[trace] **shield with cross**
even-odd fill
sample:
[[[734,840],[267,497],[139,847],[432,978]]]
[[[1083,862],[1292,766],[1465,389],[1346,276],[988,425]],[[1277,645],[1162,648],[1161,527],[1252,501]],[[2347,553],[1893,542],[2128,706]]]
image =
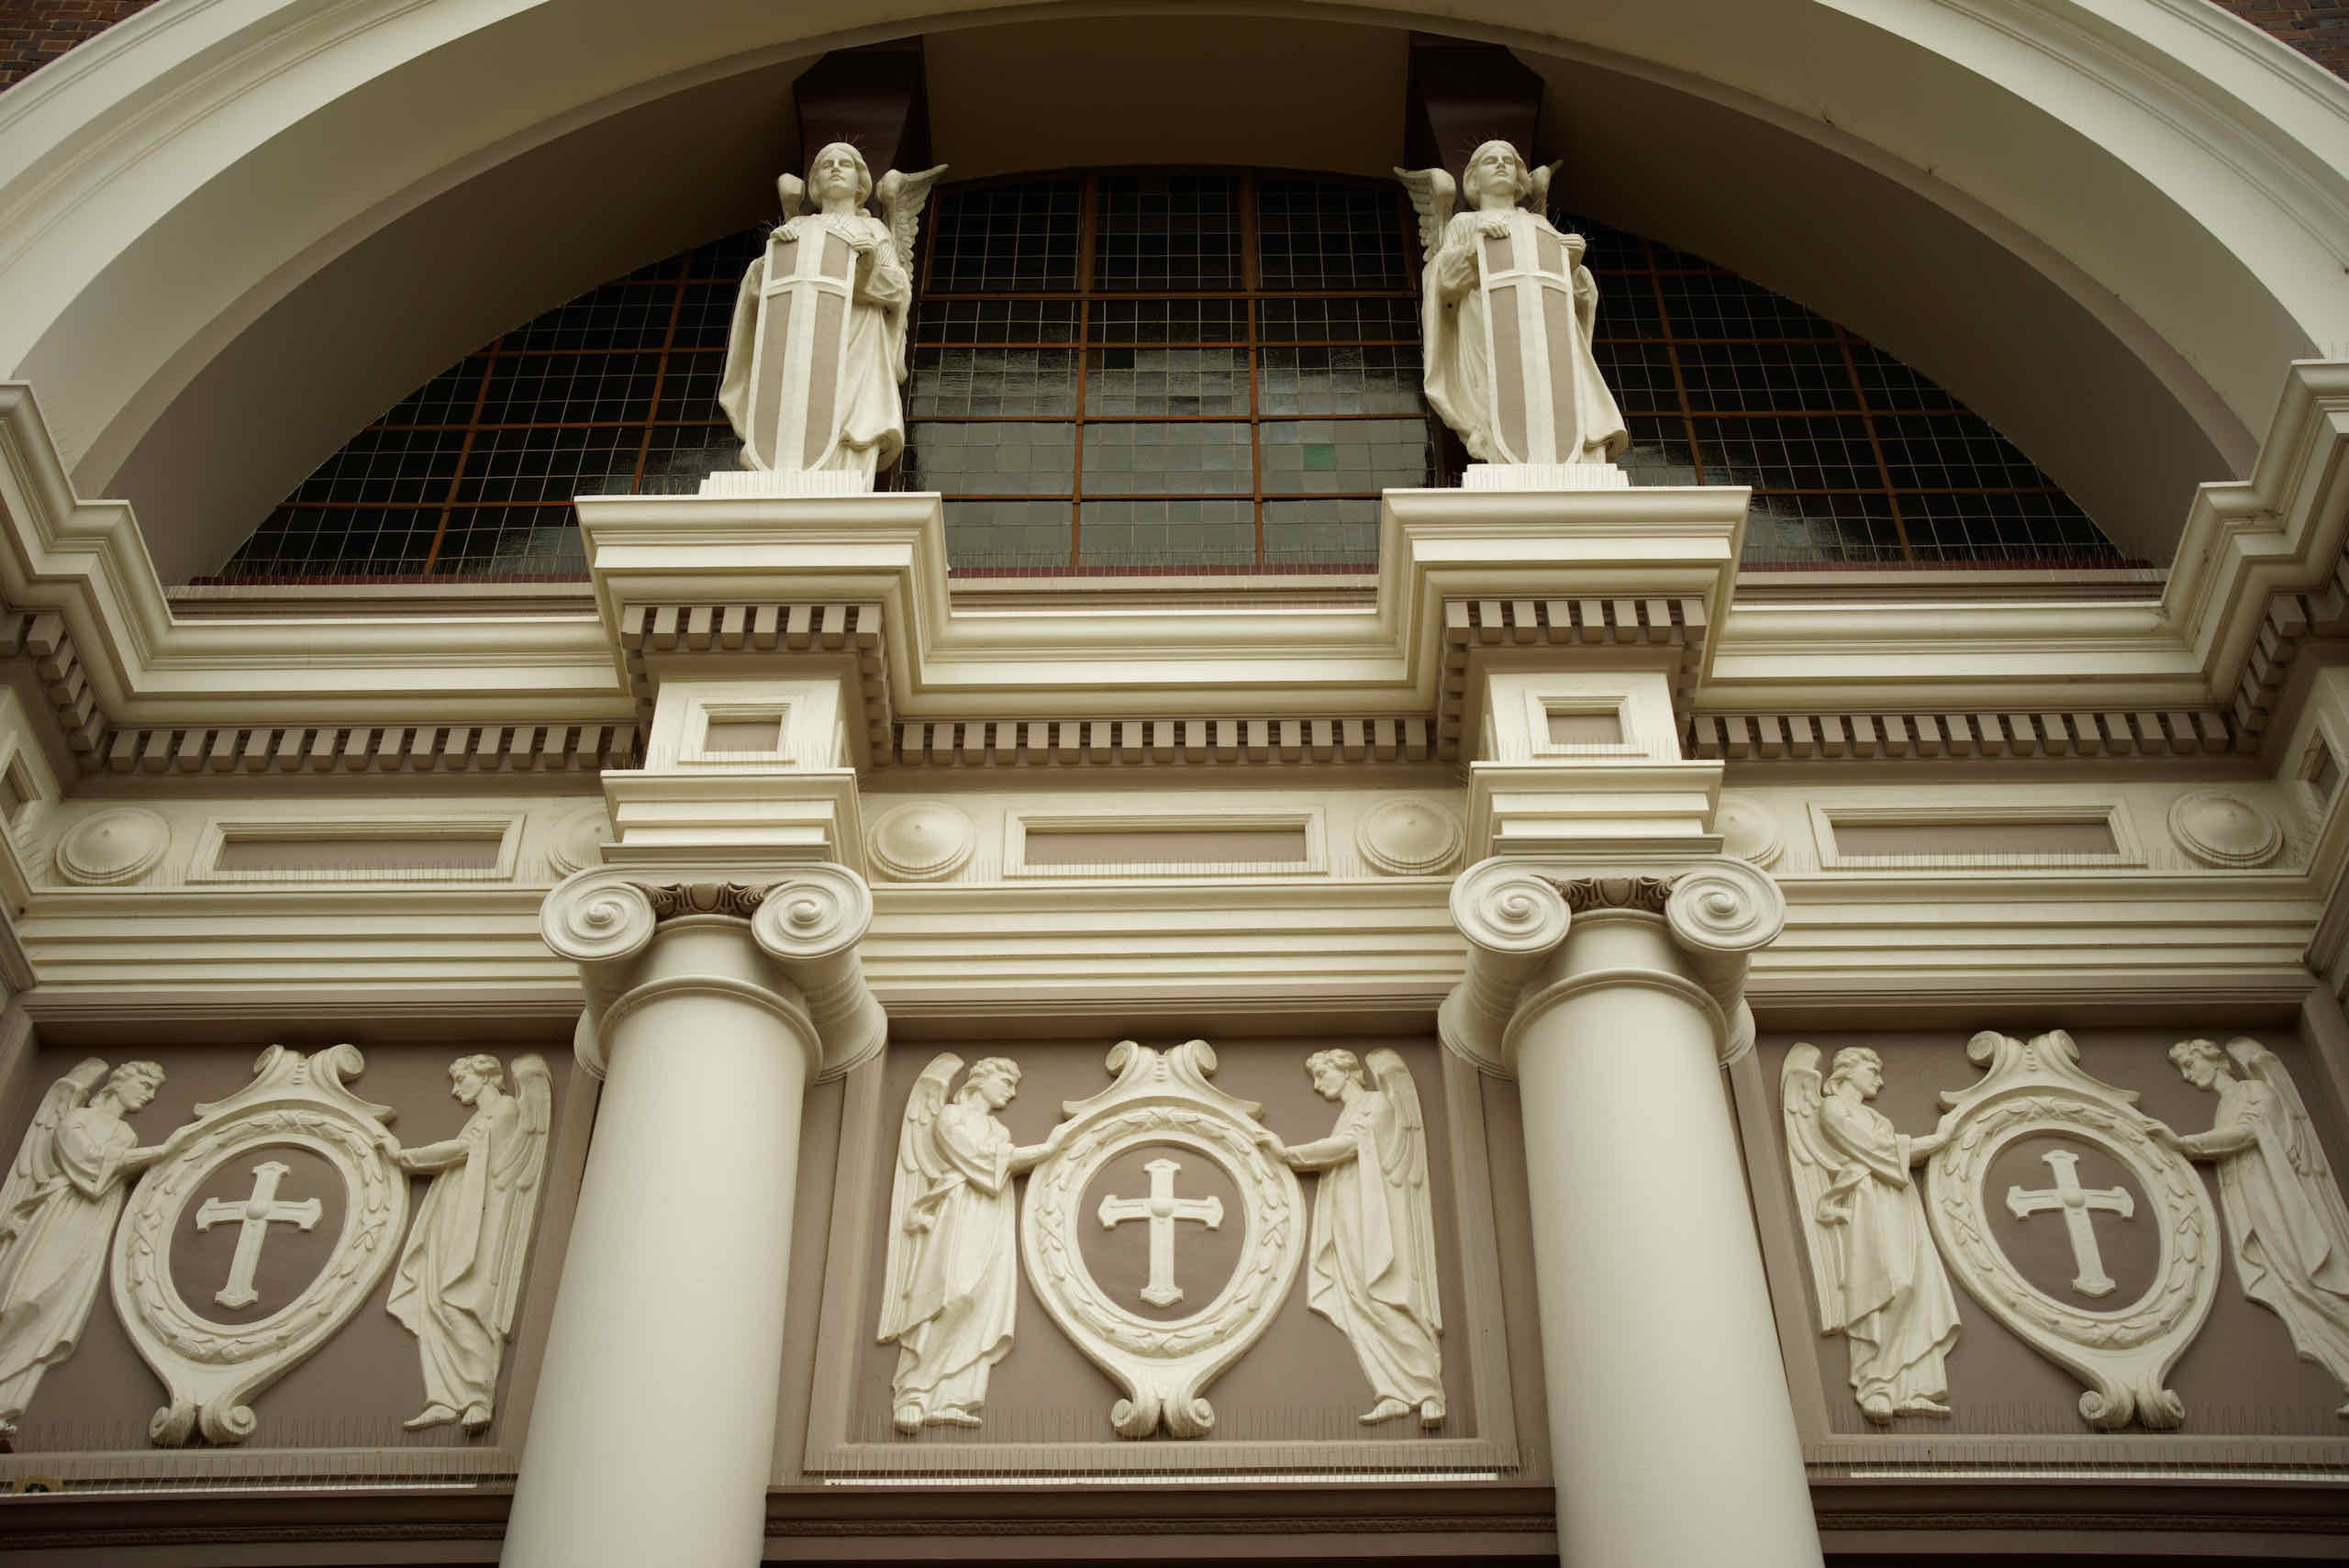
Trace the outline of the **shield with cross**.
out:
[[[1480,235],[1478,262],[1488,358],[1494,387],[1494,436],[1508,462],[1544,464],[1580,461],[1582,419],[1574,405],[1579,380],[1575,372],[1577,328],[1573,289],[1584,241],[1563,233],[1531,211],[1515,208],[1480,217],[1499,219],[1500,233]]]
[[[2176,1427],[2186,1418],[2182,1398],[2165,1385],[2168,1371],[2199,1330],[2216,1295],[2220,1260],[2216,1214],[2207,1188],[2183,1155],[2154,1140],[2156,1123],[2135,1108],[2136,1094],[2105,1084],[2079,1067],[2079,1046],[2066,1031],[2054,1030],[2026,1040],[1985,1030],[1967,1043],[1969,1059],[1988,1071],[1969,1089],[1943,1093],[1945,1141],[1926,1165],[1927,1210],[1936,1239],[1960,1283],[2001,1323],[2087,1385],[2077,1405],[2084,1418],[2099,1429]],[[2065,1263],[2051,1274],[2018,1257],[2020,1228],[2032,1228]],[[2084,1178],[2084,1156],[2123,1181]],[[2126,1255],[2152,1254],[2150,1267],[2120,1267]]]
[[[1257,1103],[1230,1096],[1208,1082],[1217,1056],[1206,1041],[1194,1040],[1163,1053],[1127,1040],[1112,1048],[1107,1060],[1116,1082],[1091,1098],[1068,1104],[1030,1179],[1021,1218],[1021,1249],[1031,1284],[1057,1324],[1128,1392],[1108,1413],[1117,1433],[1127,1438],[1205,1436],[1216,1420],[1205,1386],[1260,1338],[1289,1292],[1304,1252],[1306,1218],[1296,1174],[1267,1152]],[[1085,1232],[1130,1226],[1147,1235],[1146,1281],[1130,1291],[1106,1286],[1085,1260]],[[1180,1280],[1178,1258],[1208,1233],[1238,1229],[1238,1260],[1217,1289],[1182,1316],[1163,1315],[1191,1303]],[[1147,1186],[1104,1192],[1089,1211],[1083,1201],[1105,1169],[1134,1151],[1155,1155],[1139,1167]],[[1236,1204],[1204,1190],[1207,1167],[1237,1190]],[[1129,1294],[1157,1312],[1146,1314],[1126,1298]]]
[[[829,450],[837,425],[838,400],[845,395],[851,306],[856,258],[846,238],[818,217],[802,217],[777,228],[769,236],[760,292],[744,430],[756,466],[773,471],[817,468]]]
[[[117,1309],[140,1355],[166,1385],[170,1397],[150,1420],[150,1439],[159,1446],[240,1443],[258,1429],[250,1399],[330,1340],[376,1288],[395,1255],[406,1216],[409,1184],[392,1160],[391,1109],[359,1098],[346,1084],[364,1068],[361,1051],[347,1043],[308,1055],[272,1045],[259,1056],[252,1083],[226,1099],[197,1106],[197,1119],[177,1129],[129,1196],[113,1244],[112,1288]],[[271,1259],[336,1215],[323,1263],[309,1271],[273,1268]],[[226,1258],[177,1259],[217,1231],[235,1238]],[[188,1284],[207,1305],[191,1302],[182,1284]]]

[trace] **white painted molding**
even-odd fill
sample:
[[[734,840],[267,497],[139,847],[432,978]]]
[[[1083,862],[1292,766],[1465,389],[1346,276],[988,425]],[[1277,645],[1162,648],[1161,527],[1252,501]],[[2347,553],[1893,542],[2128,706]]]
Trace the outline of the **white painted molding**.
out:
[[[1292,1286],[1306,1249],[1306,1212],[1297,1177],[1267,1151],[1273,1137],[1258,1119],[1261,1106],[1229,1095],[1207,1081],[1217,1064],[1213,1048],[1195,1039],[1163,1054],[1129,1040],[1111,1048],[1107,1062],[1117,1082],[1091,1097],[1068,1104],[1030,1176],[1020,1224],[1021,1253],[1036,1293],[1063,1331],[1127,1391],[1109,1414],[1120,1438],[1202,1438],[1212,1429],[1216,1415],[1204,1392],[1208,1385],[1261,1337]],[[1246,1236],[1230,1281],[1200,1309],[1172,1320],[1144,1317],[1116,1300],[1095,1281],[1084,1260],[1079,1231],[1099,1222],[1081,1203],[1094,1176],[1118,1153],[1141,1145],[1177,1147],[1219,1167],[1240,1192]]]
[[[1928,1213],[1943,1254],[1969,1293],[2008,1329],[2088,1385],[2077,1403],[2082,1418],[2099,1429],[2176,1428],[2188,1415],[2182,1398],[2166,1385],[2167,1372],[2199,1331],[2216,1295],[2221,1248],[2218,1218],[2205,1185],[2183,1155],[2154,1136],[2159,1125],[2133,1107],[2137,1095],[2093,1078],[2079,1066],[2079,1047],[2060,1029],[2025,1040],[1983,1030],[1967,1042],[1968,1059],[1987,1071],[1980,1082],[1942,1096],[1948,1110],[1935,1134],[1941,1144],[1927,1163]],[[2126,1168],[2148,1198],[2161,1251],[2151,1286],[2135,1301],[2099,1306],[2093,1278],[2074,1285],[2086,1300],[2060,1299],[2032,1282],[1998,1245],[1989,1218],[1990,1205],[2009,1200],[1985,1188],[1999,1151],[2033,1133],[2054,1133],[2092,1145]]]
[[[82,817],[59,839],[54,856],[58,875],[67,882],[85,885],[113,885],[134,883],[160,863],[171,846],[171,828],[161,816],[143,807],[123,806]]]
[[[393,1111],[361,1099],[346,1086],[365,1066],[359,1050],[345,1043],[307,1056],[272,1045],[256,1060],[254,1082],[227,1098],[197,1106],[198,1118],[165,1140],[162,1155],[133,1192],[113,1241],[113,1302],[136,1348],[169,1389],[169,1402],[151,1418],[150,1440],[159,1446],[242,1443],[259,1426],[249,1400],[321,1347],[349,1320],[388,1272],[407,1215],[408,1184],[390,1154],[395,1143],[384,1125]],[[285,1145],[307,1150],[329,1164],[345,1186],[342,1227],[327,1262],[294,1299],[261,1319],[230,1325],[209,1318],[182,1297],[173,1281],[170,1256],[194,1194],[214,1172],[250,1154]],[[250,1275],[248,1249],[265,1248],[267,1221],[248,1216],[232,1281]],[[274,1185],[257,1176],[255,1203]]]
[[[2021,870],[2031,868],[2143,867],[2147,861],[2126,812],[2116,799],[1982,797],[1971,791],[1972,798],[1938,803],[1915,788],[1839,792],[1832,799],[1814,799],[1808,807],[1821,869],[1841,872],[1914,871],[1928,868],[1963,869],[1992,864]],[[1938,830],[1976,825],[2006,828],[2039,825],[2096,825],[2109,830],[2114,846],[2110,852],[2040,852],[2025,850],[1968,854],[1923,850],[1878,854],[1843,850],[1835,835],[1838,822],[1857,826],[1915,827],[1927,837]]]
[[[2187,852],[2204,863],[2223,868],[2252,868],[2271,862],[2284,849],[2285,834],[2281,824],[2268,812],[2239,792],[2206,791],[2181,795],[2173,803],[2166,820],[2172,835]]]
[[[1458,857],[1465,837],[1457,815],[1437,802],[1411,795],[1382,801],[1364,814],[1356,825],[1355,846],[1366,862],[1379,871],[1397,875],[1433,875],[1450,868]]]
[[[1006,813],[1002,875],[1014,879],[1191,876],[1226,878],[1325,875],[1330,870],[1325,814],[1319,806],[1252,810],[1186,811],[1169,809],[1145,811],[1046,812],[1015,809]],[[1233,862],[1190,860],[1173,853],[1161,860],[1140,853],[1113,863],[1034,862],[1028,853],[1030,833],[1105,833],[1132,837],[1145,843],[1151,836],[1255,831],[1273,833],[1295,831],[1304,843],[1304,853],[1300,859]]]
[[[948,879],[968,863],[977,843],[977,829],[967,813],[941,801],[907,801],[884,811],[867,828],[866,844],[869,861],[886,879],[902,882],[929,882]]]
[[[349,884],[408,883],[423,880],[507,882],[515,879],[525,817],[519,814],[415,816],[405,811],[364,816],[317,817],[287,815],[206,818],[187,867],[190,884],[266,883],[281,884],[296,878]],[[445,843],[452,840],[495,842],[493,863],[481,869],[421,870],[394,866],[243,869],[220,865],[223,854],[235,843],[295,845],[323,840],[365,843]]]

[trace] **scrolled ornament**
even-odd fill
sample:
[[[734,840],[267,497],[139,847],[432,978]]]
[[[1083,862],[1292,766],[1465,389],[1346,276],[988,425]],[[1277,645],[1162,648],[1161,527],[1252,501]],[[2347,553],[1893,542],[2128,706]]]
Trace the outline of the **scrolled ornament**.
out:
[[[1686,948],[1698,952],[1744,955],[1768,944],[1783,930],[1787,910],[1784,898],[1772,878],[1743,862],[1719,859],[1676,875],[1664,912],[1673,935]]]
[[[1463,873],[1454,883],[1449,900],[1453,920],[1473,946],[1496,954],[1524,955],[1544,953],[1564,939],[1570,920],[1568,903],[1556,883],[1520,862],[1488,858]]]
[[[541,940],[558,955],[580,963],[605,962],[634,956],[651,941],[657,920],[653,901],[643,888],[610,872],[580,873],[556,886],[540,907]]]
[[[824,863],[806,866],[769,888],[752,917],[753,935],[762,947],[780,960],[807,960],[827,958],[852,949],[869,927],[873,913],[872,895],[864,880],[844,866]]]

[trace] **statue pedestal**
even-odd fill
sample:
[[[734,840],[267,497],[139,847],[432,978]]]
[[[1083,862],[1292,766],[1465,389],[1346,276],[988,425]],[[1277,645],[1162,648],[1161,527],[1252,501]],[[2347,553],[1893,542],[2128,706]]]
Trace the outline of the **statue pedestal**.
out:
[[[1622,489],[1631,486],[1629,474],[1612,463],[1582,463],[1517,464],[1469,463],[1463,475],[1462,488],[1470,491],[1538,491]]]
[[[874,482],[873,474],[849,470],[807,471],[720,470],[705,477],[699,488],[699,495],[729,498],[771,498],[816,495],[861,495],[874,493]]]

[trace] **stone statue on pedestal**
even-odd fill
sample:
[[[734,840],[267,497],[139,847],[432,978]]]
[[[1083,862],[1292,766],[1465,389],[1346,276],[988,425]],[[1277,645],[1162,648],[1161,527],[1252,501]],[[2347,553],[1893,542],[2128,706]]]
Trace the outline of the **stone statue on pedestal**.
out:
[[[1476,148],[1457,187],[1467,210],[1453,213],[1455,183],[1442,168],[1395,172],[1409,191],[1419,219],[1425,262],[1422,291],[1424,382],[1429,402],[1480,462],[1508,465],[1610,464],[1631,444],[1622,417],[1592,357],[1598,294],[1580,235],[1560,233],[1545,217],[1552,166],[1529,170],[1515,147],[1495,139]]]
[[[905,442],[904,417],[898,389],[907,373],[907,333],[912,299],[911,265],[919,216],[943,165],[913,175],[891,171],[875,183],[856,148],[834,142],[817,153],[805,182],[786,173],[776,182],[785,217],[744,276],[734,314],[718,402],[743,444],[740,465],[746,470],[846,474],[845,487],[870,490],[876,473],[895,464]],[[865,208],[874,199],[885,217],[876,219]]]

